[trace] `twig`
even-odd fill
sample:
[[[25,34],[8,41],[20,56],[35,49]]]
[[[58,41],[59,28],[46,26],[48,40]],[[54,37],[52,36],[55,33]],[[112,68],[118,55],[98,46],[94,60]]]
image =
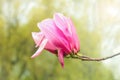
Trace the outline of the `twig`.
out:
[[[79,59],[83,61],[101,61],[109,59],[114,57],[120,55],[120,53],[118,53],[107,57],[101,58],[93,58],[83,55],[76,55],[74,57],[74,55],[70,57],[77,59]]]

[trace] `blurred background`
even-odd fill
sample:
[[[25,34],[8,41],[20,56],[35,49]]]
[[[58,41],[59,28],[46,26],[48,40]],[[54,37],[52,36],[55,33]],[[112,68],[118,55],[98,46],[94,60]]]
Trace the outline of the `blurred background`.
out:
[[[31,36],[31,32],[35,32],[40,31],[37,26],[37,23],[46,18],[52,18],[52,17],[55,12],[59,12],[62,13],[67,16],[71,17],[76,29],[79,36],[81,49],[81,52],[86,55],[93,57],[103,57],[111,55],[120,52],[120,0],[0,0],[0,80],[120,80],[120,56],[118,56],[108,60],[100,62],[85,62],[80,60],[72,59],[64,59],[65,63],[65,67],[63,70],[61,67],[56,56],[44,50],[41,55],[33,59],[30,58],[33,53],[38,49],[36,47],[35,49],[35,44]]]

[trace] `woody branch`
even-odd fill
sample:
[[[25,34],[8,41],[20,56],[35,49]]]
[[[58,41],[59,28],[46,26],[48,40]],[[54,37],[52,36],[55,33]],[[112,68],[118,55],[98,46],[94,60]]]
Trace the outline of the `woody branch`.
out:
[[[120,53],[115,53],[117,54],[113,54],[113,55],[102,58],[95,58],[89,57],[85,55],[78,55],[78,54],[74,56],[71,56],[72,58],[79,59],[83,61],[101,61],[109,59],[114,57],[120,55]]]

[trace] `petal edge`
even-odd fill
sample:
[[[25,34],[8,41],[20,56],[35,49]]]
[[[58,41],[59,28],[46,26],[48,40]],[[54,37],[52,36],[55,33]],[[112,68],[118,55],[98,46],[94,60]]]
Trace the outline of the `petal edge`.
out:
[[[62,67],[63,69],[64,67],[64,60],[63,51],[62,50],[58,50],[58,58],[60,63]]]
[[[34,58],[41,54],[41,52],[44,48],[46,45],[48,41],[47,39],[44,39],[40,45],[38,49],[31,57],[32,58]]]

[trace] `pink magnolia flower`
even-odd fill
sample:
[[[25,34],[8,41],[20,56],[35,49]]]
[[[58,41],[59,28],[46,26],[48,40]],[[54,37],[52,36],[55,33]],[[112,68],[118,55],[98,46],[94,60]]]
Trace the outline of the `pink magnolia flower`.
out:
[[[64,62],[63,58],[67,55],[72,54],[77,54],[77,53],[80,49],[79,42],[76,32],[76,31],[72,22],[70,19],[71,18],[66,17],[63,15],[59,13],[55,13],[53,19],[46,19],[39,23],[38,22],[38,26],[41,31],[42,32],[32,32],[32,36],[36,44],[36,47],[40,47],[38,49],[32,57],[33,58],[39,55],[43,49],[47,50],[52,53],[57,55],[58,57],[59,62],[60,62],[62,67],[64,67]]]

